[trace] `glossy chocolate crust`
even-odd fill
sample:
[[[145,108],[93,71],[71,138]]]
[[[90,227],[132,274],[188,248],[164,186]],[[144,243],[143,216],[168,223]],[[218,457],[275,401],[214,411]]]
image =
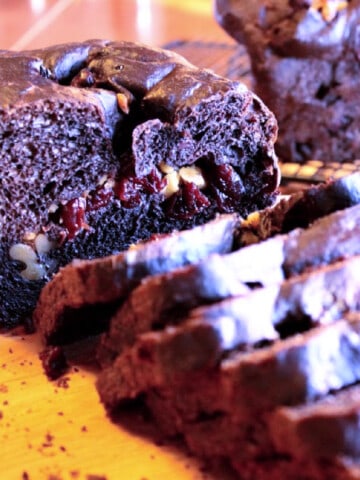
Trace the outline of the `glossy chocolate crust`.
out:
[[[0,137],[4,142],[1,167],[10,169],[9,180],[2,179],[1,203],[4,222],[1,234],[3,238],[18,236],[19,229],[13,219],[13,208],[15,204],[31,212],[19,212],[23,221],[21,229],[39,226],[39,218],[46,220],[43,205],[81,195],[102,174],[113,173],[119,162],[114,157],[129,149],[132,129],[134,138],[131,150],[134,157],[136,175],[142,175],[149,172],[154,164],[164,160],[170,165],[193,164],[198,158],[189,158],[186,134],[189,125],[185,125],[180,132],[171,127],[181,116],[184,121],[194,107],[221,100],[225,96],[240,98],[245,111],[252,102],[254,111],[261,111],[264,134],[258,152],[251,153],[265,156],[269,184],[264,186],[270,191],[276,189],[278,172],[272,145],[276,136],[276,123],[264,105],[241,84],[229,81],[204,70],[198,69],[173,53],[132,43],[114,43],[102,41],[94,41],[85,43],[62,45],[26,52],[0,52]],[[80,142],[77,120],[90,124],[87,133],[97,140],[94,148],[90,141],[86,145],[89,150],[72,174],[63,179],[61,170],[70,160],[60,160],[53,152],[51,165],[42,164],[36,152],[46,140],[39,136],[50,128],[55,130],[54,123],[64,120],[55,109],[69,111],[75,118],[62,126],[74,130],[73,134],[66,132],[68,142]],[[217,148],[213,140],[202,155],[214,155],[216,163],[228,163],[239,166],[245,159],[246,153],[236,152],[236,143]],[[154,148],[153,156],[143,150],[151,148],[156,135],[162,127],[161,140],[168,140],[164,135],[174,133],[173,143],[165,151]],[[20,159],[16,160],[7,152],[15,145],[15,139],[24,141],[25,146],[18,152]],[[42,188],[36,188],[36,169],[42,174]],[[117,93],[123,94],[123,112],[118,105]],[[185,137],[180,146],[177,137],[182,133]],[[28,131],[24,124],[33,121]],[[25,198],[32,206],[27,209]],[[148,134],[149,141],[142,140]]]
[[[358,26],[360,13],[360,2],[356,0],[345,2],[327,2],[334,7],[333,12],[317,7],[309,0],[272,0],[268,2],[257,0],[250,2],[239,0],[215,0],[215,16],[220,25],[235,39],[246,46],[250,58],[254,80],[254,89],[273,111],[279,121],[279,136],[277,151],[282,160],[301,161],[315,158],[325,161],[352,161],[360,156],[360,125],[358,120],[360,111],[359,80],[360,67]]]
[[[187,228],[204,223],[220,213],[239,212],[242,216],[273,203],[277,195],[279,172],[274,147],[277,131],[276,119],[260,99],[240,83],[231,81],[191,65],[183,58],[171,52],[134,43],[93,40],[88,42],[59,45],[37,50],[18,52],[0,51],[0,169],[2,174],[0,182],[1,253],[0,276],[3,287],[0,296],[0,326],[11,326],[30,313],[41,287],[59,267],[68,263],[74,258],[92,258],[105,256],[126,249],[129,245],[154,234]],[[166,199],[159,186],[155,192],[141,188],[152,174],[163,187],[164,175],[158,166],[162,163],[177,170],[183,166],[200,165],[208,177],[205,195],[191,186],[200,199],[201,207],[191,197],[185,208],[179,195]],[[19,275],[23,266],[9,257],[9,250],[14,243],[26,242],[40,232],[45,233],[51,241],[61,246],[39,256],[47,275],[38,281],[28,281]],[[71,236],[64,226],[63,208],[76,201],[88,205],[97,195],[97,188],[110,184],[104,198],[96,198],[95,203],[81,220],[76,220],[78,210],[70,220],[77,225]],[[140,189],[139,200],[132,198],[127,203],[115,189],[135,181],[136,186],[124,192]],[[226,193],[219,191],[217,171],[223,167],[230,180],[230,190]],[[21,290],[27,293],[19,300]]]

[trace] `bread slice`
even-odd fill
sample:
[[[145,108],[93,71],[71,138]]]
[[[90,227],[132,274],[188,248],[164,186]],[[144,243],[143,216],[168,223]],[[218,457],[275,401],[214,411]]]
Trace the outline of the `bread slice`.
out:
[[[125,398],[142,393],[154,387],[166,385],[178,377],[187,376],[194,370],[214,368],[226,352],[238,348],[252,348],[263,341],[273,341],[279,336],[283,337],[295,332],[301,332],[316,325],[334,322],[350,310],[360,309],[360,285],[357,273],[360,263],[360,255],[341,262],[289,280],[282,284],[261,289],[205,307],[200,307],[192,311],[188,319],[177,326],[169,327],[162,331],[145,333],[136,337],[133,345],[124,349],[112,364],[101,373],[99,379],[100,393],[105,404],[111,408],[117,405],[107,399],[107,390],[114,391],[119,384],[118,395]],[[257,375],[263,375],[263,369],[254,367],[254,371],[249,377],[254,383],[254,395],[260,394],[258,401],[269,401],[272,394],[258,391],[264,385]],[[287,344],[285,340],[274,345],[273,349],[261,350],[255,354],[240,354],[239,358],[262,358],[266,351],[272,352],[279,348],[286,368],[285,353],[280,349]],[[290,396],[296,395],[295,386],[289,387],[290,377],[283,385]],[[268,368],[278,369],[275,359],[271,359]],[[232,371],[234,362],[228,361],[227,375]],[[274,395],[282,394],[280,383],[274,390]],[[306,370],[311,359],[307,359],[303,363]],[[288,341],[296,343],[296,337],[290,337]],[[305,383],[310,389],[310,376]],[[301,381],[299,389],[305,387]],[[131,387],[126,387],[127,381]]]
[[[78,336],[85,336],[91,332],[104,330],[110,315],[105,305],[110,305],[110,311],[138,285],[144,277],[171,270],[183,265],[194,263],[214,252],[224,253],[231,250],[240,220],[236,214],[224,214],[205,224],[192,229],[165,234],[145,242],[141,242],[127,250],[115,255],[93,260],[76,261],[61,269],[43,289],[34,312],[34,321],[37,329],[44,341],[48,343],[60,343],[73,340]]]
[[[122,404],[141,395],[151,410],[159,427],[168,435],[183,435],[192,452],[208,459],[227,458],[243,478],[250,479],[255,472],[263,479],[267,465],[275,478],[286,472],[290,473],[302,466],[301,473],[293,478],[304,480],[311,477],[313,470],[321,470],[324,460],[327,466],[323,472],[314,477],[326,480],[329,471],[342,472],[340,478],[350,478],[351,462],[337,462],[336,458],[322,458],[318,454],[306,455],[306,439],[299,439],[294,420],[307,418],[307,412],[315,412],[320,416],[327,413],[320,408],[323,403],[332,402],[333,392],[349,387],[359,380],[360,371],[359,338],[359,318],[355,317],[320,326],[289,338],[277,341],[272,345],[248,351],[234,350],[215,366],[208,365],[198,368],[182,369],[180,356],[175,362],[178,368],[174,369],[165,355],[159,357],[148,355],[149,351],[138,349],[138,355],[123,354],[116,362],[119,369],[116,376],[108,383],[106,377],[111,375],[111,369],[105,369],[98,383],[101,398],[111,406]],[[347,411],[355,411],[351,401],[349,407],[343,406],[344,417],[357,429],[356,420],[345,416]],[[342,437],[338,436],[336,446],[343,448]],[[335,418],[328,429],[339,427]],[[312,442],[317,445],[320,441],[316,434]],[[322,397],[318,407],[310,407]],[[297,444],[302,441],[302,449],[296,449]],[[142,380],[143,389],[139,392],[138,387]],[[308,436],[312,435],[309,421]],[[318,449],[326,450],[325,444]]]
[[[286,235],[278,235],[262,242],[251,245],[230,253],[212,255],[197,263],[144,279],[140,285],[135,288],[113,316],[108,330],[102,338],[98,354],[99,360],[103,365],[110,363],[124,347],[133,344],[138,334],[181,321],[192,308],[247,293],[251,288],[281,284],[285,279],[360,253],[360,244],[358,240],[360,220],[360,204],[347,209],[336,212],[317,220],[308,229],[297,229]],[[271,323],[270,313],[277,290],[269,288],[264,292],[253,293],[254,305],[241,302],[238,311],[244,311],[247,316],[250,309],[256,315]],[[288,308],[297,308],[299,300],[294,297],[294,304]],[[299,279],[293,283],[300,282],[302,288],[310,289]],[[218,316],[228,315],[221,311]],[[318,275],[325,275],[325,270]],[[285,284],[278,290],[285,289]],[[262,314],[258,308],[263,308]],[[295,296],[300,293],[296,290]]]

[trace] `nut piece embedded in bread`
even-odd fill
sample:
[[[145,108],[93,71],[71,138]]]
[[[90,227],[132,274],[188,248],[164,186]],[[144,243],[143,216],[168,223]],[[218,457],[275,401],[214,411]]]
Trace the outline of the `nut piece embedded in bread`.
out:
[[[9,255],[11,259],[20,262],[24,264],[25,268],[20,271],[20,275],[27,280],[39,280],[45,276],[45,270],[43,266],[38,262],[37,256],[35,252],[29,245],[19,243],[12,246],[9,251]]]

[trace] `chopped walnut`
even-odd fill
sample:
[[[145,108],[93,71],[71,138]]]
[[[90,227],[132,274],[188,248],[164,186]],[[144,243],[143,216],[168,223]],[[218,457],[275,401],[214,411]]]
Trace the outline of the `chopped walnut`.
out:
[[[128,114],[130,113],[129,101],[125,94],[121,93],[118,93],[117,96],[117,100],[119,108],[121,109],[123,113]]]
[[[38,263],[38,259],[36,254],[34,250],[28,245],[20,243],[13,245],[10,249],[9,254],[11,259],[21,262],[26,266],[20,273],[22,277],[28,280],[39,280],[45,276],[45,270],[42,264]]]
[[[166,186],[163,190],[163,194],[168,197],[175,193],[179,190],[180,180],[183,180],[188,182],[193,183],[200,189],[205,187],[206,183],[200,168],[193,165],[191,166],[181,168],[177,172],[173,167],[169,165],[162,161],[159,166],[161,172],[165,174]]]
[[[174,170],[174,171],[170,172],[165,175],[166,182],[166,186],[163,190],[163,194],[164,194],[166,198],[172,195],[178,191],[179,189],[180,178],[179,173]]]
[[[169,165],[164,162],[161,162],[159,165],[160,170],[161,172],[166,174],[170,173],[174,171],[174,167],[173,167]]]
[[[325,21],[330,22],[335,18],[339,11],[343,10],[343,9],[347,8],[348,4],[348,0],[312,0],[311,8],[320,12],[321,12],[322,16]]]
[[[272,224],[271,218],[269,216],[258,211],[249,214],[246,219],[242,220],[241,225],[240,234],[238,239],[241,246],[249,245],[264,240],[268,238],[273,234],[278,233],[274,228]]]
[[[179,173],[180,178],[181,178],[186,181],[193,183],[200,189],[205,187],[206,183],[202,173],[201,169],[195,166],[187,166],[189,167],[184,167],[180,168]]]
[[[49,240],[45,234],[39,233],[36,237],[34,241],[34,243],[35,249],[38,254],[44,254],[49,253],[54,247],[55,249],[55,242]]]

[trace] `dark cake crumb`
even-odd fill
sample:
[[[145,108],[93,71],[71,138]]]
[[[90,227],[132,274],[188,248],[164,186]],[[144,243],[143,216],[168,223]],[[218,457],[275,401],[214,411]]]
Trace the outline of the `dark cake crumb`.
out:
[[[48,432],[45,436],[45,440],[42,444],[42,447],[47,448],[52,447],[53,445],[54,436],[50,433]]]
[[[51,380],[56,380],[67,371],[68,365],[63,349],[57,346],[55,347],[48,347],[41,352],[40,351],[39,357],[42,363],[43,368],[47,377]]]
[[[66,389],[69,388],[69,382],[70,378],[68,377],[62,377],[57,380],[57,385],[58,387]]]

